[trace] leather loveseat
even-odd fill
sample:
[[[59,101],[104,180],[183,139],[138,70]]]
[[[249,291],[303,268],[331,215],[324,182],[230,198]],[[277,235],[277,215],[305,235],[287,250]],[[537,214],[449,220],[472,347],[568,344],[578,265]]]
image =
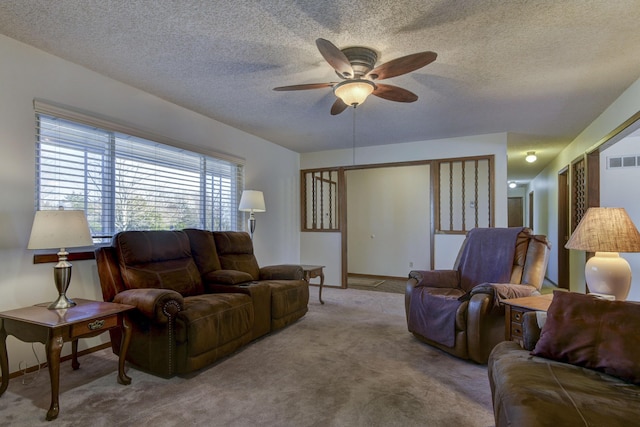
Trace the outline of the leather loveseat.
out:
[[[533,312],[525,313],[523,319],[523,350],[517,342],[506,341],[497,345],[491,353],[488,363],[488,374],[492,395],[496,427],[516,426],[521,427],[591,426],[622,427],[638,425],[640,417],[640,348],[638,337],[640,326],[640,303],[632,302],[599,300],[589,295],[556,291],[543,327],[538,326],[540,316]]]
[[[490,352],[496,344],[504,340],[505,332],[504,309],[499,302],[504,299],[528,296],[539,294],[547,267],[551,245],[545,236],[534,235],[529,228],[476,228],[469,231],[463,243],[453,269],[447,270],[410,271],[406,288],[405,305],[408,329],[418,339],[463,359],[470,359],[478,363],[486,363]]]
[[[115,235],[111,246],[98,248],[96,254],[98,272],[104,300],[133,305],[138,309],[129,312],[127,320],[133,332],[126,359],[138,368],[163,377],[187,373],[200,369],[233,352],[253,340],[302,317],[307,311],[309,291],[300,266],[283,265],[259,268],[253,252],[251,240],[247,233],[235,232],[212,232],[201,230],[183,230],[179,231],[126,231]],[[110,330],[113,352],[119,353],[120,334],[119,330]],[[221,250],[216,246],[215,241],[220,242]]]

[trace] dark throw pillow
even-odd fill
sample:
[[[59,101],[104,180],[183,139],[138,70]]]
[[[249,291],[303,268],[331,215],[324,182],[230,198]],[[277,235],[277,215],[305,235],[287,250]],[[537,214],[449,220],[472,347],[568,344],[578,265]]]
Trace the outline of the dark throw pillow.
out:
[[[640,386],[640,302],[610,301],[592,296],[576,293],[555,291],[552,303],[549,308],[546,322],[541,332],[540,338],[531,354],[554,360],[600,371]]]

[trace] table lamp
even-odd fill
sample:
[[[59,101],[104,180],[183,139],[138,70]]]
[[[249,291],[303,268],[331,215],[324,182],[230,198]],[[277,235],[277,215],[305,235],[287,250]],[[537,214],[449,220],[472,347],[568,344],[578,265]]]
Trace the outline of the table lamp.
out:
[[[76,210],[65,210],[61,208],[57,210],[42,210],[36,212],[27,249],[60,249],[58,253],[58,262],[54,267],[54,282],[59,294],[58,298],[47,307],[51,309],[65,309],[77,305],[65,295],[69,286],[72,270],[72,264],[67,261],[68,253],[65,248],[93,246],[90,230],[84,211]]]
[[[592,252],[596,254],[588,260],[585,267],[585,276],[588,287],[591,292],[607,296],[614,296],[616,300],[625,300],[629,292],[631,281],[631,270],[628,262],[619,256],[619,252],[640,252],[640,234],[624,208],[593,207],[589,208],[566,244],[564,248]]]
[[[253,235],[255,230],[256,222],[254,212],[266,212],[265,205],[264,197],[262,191],[250,190],[244,190],[242,194],[241,199],[239,205],[239,211],[250,212],[250,217],[248,221],[249,230],[250,230],[251,239],[253,239]]]

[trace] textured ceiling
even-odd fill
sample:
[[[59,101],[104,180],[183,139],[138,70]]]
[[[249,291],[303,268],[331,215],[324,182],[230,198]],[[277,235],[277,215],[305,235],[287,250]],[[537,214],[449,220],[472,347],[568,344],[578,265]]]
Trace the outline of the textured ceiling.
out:
[[[317,51],[315,38],[326,38],[340,48],[359,45],[376,49],[380,63],[416,52],[430,50],[438,53],[437,61],[419,70],[384,81],[410,90],[419,96],[418,102],[403,104],[372,97],[357,109],[357,142],[363,146],[501,132],[509,132],[509,179],[525,180],[533,176],[640,76],[640,3],[636,0],[509,0],[387,0],[383,1],[339,0],[257,1],[135,0],[1,0],[0,5],[0,33],[43,50],[300,153],[352,146],[352,111],[334,117],[328,113],[335,98],[330,88],[292,92],[274,92],[272,87],[308,83],[336,81],[336,74]],[[534,165],[524,165],[524,152],[535,149],[541,160]]]

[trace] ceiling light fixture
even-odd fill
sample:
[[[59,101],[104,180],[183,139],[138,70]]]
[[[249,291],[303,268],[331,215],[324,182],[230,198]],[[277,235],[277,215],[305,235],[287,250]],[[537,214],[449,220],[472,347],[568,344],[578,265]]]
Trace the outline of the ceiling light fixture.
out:
[[[347,80],[337,84],[334,88],[334,94],[344,102],[348,106],[356,106],[361,105],[374,90],[375,88],[375,84],[369,80],[363,79],[358,79],[354,80]]]
[[[536,161],[537,159],[537,155],[536,157],[535,151],[529,151],[526,156],[525,159],[528,163],[532,163]]]
[[[513,189],[517,187],[517,183],[514,181],[510,181],[508,184],[509,188]]]

